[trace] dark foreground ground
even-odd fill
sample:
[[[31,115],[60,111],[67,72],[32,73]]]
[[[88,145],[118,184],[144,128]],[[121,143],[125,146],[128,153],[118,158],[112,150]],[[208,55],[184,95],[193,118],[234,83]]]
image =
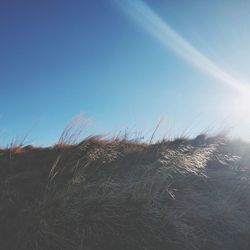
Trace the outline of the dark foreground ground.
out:
[[[250,250],[250,145],[240,141],[231,141],[222,137],[207,138],[203,135],[191,140],[180,139],[173,141],[165,141],[151,145],[123,140],[108,141],[96,138],[89,138],[77,145],[70,146],[60,145],[48,148],[19,147],[0,150],[0,249],[5,250],[166,250],[204,249],[221,250]]]

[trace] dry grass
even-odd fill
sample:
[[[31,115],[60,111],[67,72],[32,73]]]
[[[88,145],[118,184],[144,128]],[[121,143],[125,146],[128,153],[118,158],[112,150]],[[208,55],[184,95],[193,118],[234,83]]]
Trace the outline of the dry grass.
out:
[[[250,213],[248,208],[250,204],[249,165],[250,145],[239,141],[230,141],[224,137],[208,138],[202,135],[192,140],[182,138],[172,141],[164,141],[154,144],[139,143],[122,139],[105,140],[98,137],[91,137],[77,144],[66,145],[64,140],[54,147],[47,148],[21,147],[12,149],[10,159],[10,149],[1,149],[0,154],[0,249],[21,250],[105,250],[118,249],[122,250],[211,249],[249,249],[250,239]]]

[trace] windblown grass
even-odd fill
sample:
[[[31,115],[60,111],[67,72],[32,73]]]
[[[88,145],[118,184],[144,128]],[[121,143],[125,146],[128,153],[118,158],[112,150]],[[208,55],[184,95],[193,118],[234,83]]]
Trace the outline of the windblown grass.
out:
[[[118,138],[107,140],[97,137],[88,138],[77,144],[66,145],[63,138],[57,146],[46,148],[37,148],[29,146],[12,149],[10,158],[10,149],[0,149],[0,249],[21,250],[117,250],[216,249],[249,249],[250,241],[250,186],[249,161],[250,145],[240,141],[231,141],[224,137],[215,137],[211,138],[201,135],[194,139],[180,139],[150,144]]]

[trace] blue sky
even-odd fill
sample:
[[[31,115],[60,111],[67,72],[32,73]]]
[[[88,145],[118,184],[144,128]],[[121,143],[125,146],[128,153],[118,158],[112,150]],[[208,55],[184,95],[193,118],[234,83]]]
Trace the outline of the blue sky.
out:
[[[250,122],[239,115],[241,108],[234,109],[235,101],[239,96],[236,90],[207,74],[184,59],[169,47],[165,46],[144,27],[147,23],[142,19],[140,24],[128,11],[130,1],[121,0],[122,6],[116,0],[28,1],[16,1],[8,0],[0,3],[0,119],[0,146],[9,142],[16,136],[21,137],[28,133],[31,142],[38,145],[54,144],[70,119],[81,112],[93,121],[86,131],[86,134],[113,132],[127,129],[132,132],[140,132],[147,136],[153,131],[160,118],[164,116],[165,120],[158,135],[172,137],[185,134],[193,136],[205,130],[232,128],[232,134],[248,138],[250,134]],[[221,0],[201,1],[148,0],[143,2],[148,8],[193,47],[230,75],[247,85],[250,78],[250,34],[249,30],[250,20],[250,1]],[[244,111],[245,118],[248,111]]]

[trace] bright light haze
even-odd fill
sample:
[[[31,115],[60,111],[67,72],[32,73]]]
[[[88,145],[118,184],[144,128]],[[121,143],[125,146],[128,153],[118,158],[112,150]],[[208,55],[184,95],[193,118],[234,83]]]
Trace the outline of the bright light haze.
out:
[[[148,137],[162,116],[166,119],[157,136],[179,136],[183,134],[194,136],[206,130],[220,130],[231,128],[233,135],[250,139],[250,93],[249,89],[250,73],[250,1],[223,1],[219,0],[203,1],[174,1],[162,0],[140,1],[96,0],[64,1],[1,1],[0,6],[0,82],[1,86],[0,113],[0,145],[7,144],[14,136],[24,136],[27,132],[32,143],[40,145],[47,145],[56,142],[64,127],[71,118],[81,112],[88,118],[92,118],[93,122],[85,134],[115,132],[127,129],[132,132],[139,132]],[[162,27],[167,28],[170,33],[164,33]],[[160,23],[160,27],[155,24]]]

